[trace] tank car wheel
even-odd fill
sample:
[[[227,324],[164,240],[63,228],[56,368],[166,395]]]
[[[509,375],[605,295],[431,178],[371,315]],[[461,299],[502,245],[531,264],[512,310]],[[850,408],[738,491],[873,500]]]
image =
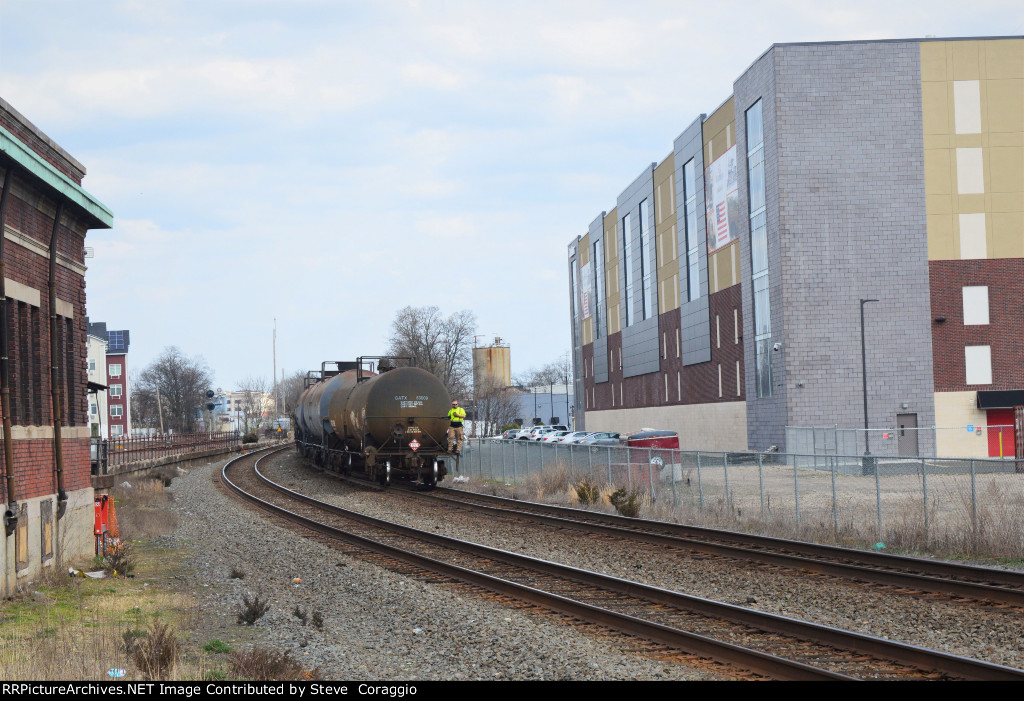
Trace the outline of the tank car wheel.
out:
[[[386,487],[390,485],[391,479],[391,466],[390,461],[385,461],[384,468],[380,474],[378,480],[381,485]]]

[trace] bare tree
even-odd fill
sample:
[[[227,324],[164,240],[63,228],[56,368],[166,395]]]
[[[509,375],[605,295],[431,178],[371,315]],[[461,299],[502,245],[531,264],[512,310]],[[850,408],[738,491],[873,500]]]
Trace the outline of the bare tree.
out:
[[[477,388],[474,399],[473,425],[477,436],[484,436],[493,435],[513,426],[520,410],[520,398],[523,392],[517,388],[504,386],[491,380],[486,380],[481,387]]]
[[[415,358],[415,365],[435,374],[454,397],[465,395],[471,384],[472,365],[471,352],[473,335],[476,329],[475,315],[469,309],[456,312],[444,318],[437,306],[419,308],[407,307],[400,310],[393,321],[388,353],[395,356],[411,356]]]
[[[282,384],[284,403],[283,411],[285,415],[291,415],[295,410],[298,405],[299,400],[305,388],[305,379],[306,373],[303,371],[298,371],[285,379]]]
[[[243,434],[256,432],[267,422],[273,406],[273,398],[270,392],[272,385],[266,378],[251,376],[238,383],[238,391],[241,395],[236,408],[240,413],[240,418]]]
[[[533,368],[515,378],[515,384],[524,387],[533,387],[566,383],[572,380],[572,368],[569,354],[567,353],[539,369]]]
[[[155,401],[157,390],[165,429],[183,432],[191,432],[196,430],[201,410],[206,400],[205,393],[213,384],[212,372],[200,355],[189,359],[176,347],[172,346],[164,349],[161,355],[140,374],[135,394],[150,394]],[[147,419],[152,428],[159,425],[159,417]]]

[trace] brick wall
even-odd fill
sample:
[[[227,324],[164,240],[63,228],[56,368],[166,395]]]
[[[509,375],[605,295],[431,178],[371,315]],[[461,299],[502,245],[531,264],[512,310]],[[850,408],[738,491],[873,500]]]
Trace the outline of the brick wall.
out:
[[[945,323],[931,323],[932,343],[934,354],[934,391],[939,392],[977,390],[1024,390],[1024,258],[1006,258],[982,260],[942,260],[929,262],[932,318],[945,317]],[[966,385],[964,346],[990,345],[992,361],[992,385]],[[987,286],[989,290],[989,324],[964,326],[962,288],[967,286]]]

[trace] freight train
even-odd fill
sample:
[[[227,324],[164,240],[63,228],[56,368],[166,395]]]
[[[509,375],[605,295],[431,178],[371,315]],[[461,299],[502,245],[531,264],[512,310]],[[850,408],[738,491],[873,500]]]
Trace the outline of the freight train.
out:
[[[323,468],[345,474],[355,473],[386,486],[393,481],[407,481],[432,489],[448,472],[448,468],[457,465],[457,457],[449,453],[447,444],[448,412],[451,402],[448,391],[438,378],[425,370],[411,366],[414,359],[383,356],[361,356],[355,362],[331,361],[323,363],[320,371],[307,373],[306,386],[293,416],[297,451]]]

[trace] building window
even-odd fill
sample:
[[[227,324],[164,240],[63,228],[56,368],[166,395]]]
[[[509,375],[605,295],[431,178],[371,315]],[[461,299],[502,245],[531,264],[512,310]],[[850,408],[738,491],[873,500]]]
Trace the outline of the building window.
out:
[[[595,242],[592,247],[594,268],[594,292],[596,309],[593,315],[594,321],[594,336],[595,340],[601,337],[606,327],[605,273],[604,250],[600,242]]]
[[[95,372],[96,370],[96,360],[94,359],[89,359],[88,363],[88,367],[90,374]]]
[[[94,416],[98,416],[98,409],[96,404],[92,403],[90,403],[90,414]]]
[[[987,286],[962,287],[964,325],[986,325],[990,324],[989,311],[989,294]]]
[[[123,417],[123,407],[119,405],[111,405],[110,408],[110,417]]]
[[[110,396],[115,397],[122,397],[122,384],[114,384],[109,387]]]
[[[641,254],[641,272],[642,286],[641,290],[643,319],[654,317],[654,282],[656,278],[656,262],[654,258],[655,248],[653,244],[650,222],[649,201],[645,199],[640,204],[639,215]]]
[[[992,385],[991,352],[991,346],[965,346],[966,385]]]
[[[688,298],[691,302],[700,298],[699,253],[700,245],[697,228],[697,191],[695,183],[695,163],[692,158],[683,168],[685,238],[687,250],[688,290]]]
[[[631,226],[631,214],[626,214],[621,221],[621,236],[623,251],[623,261],[625,301],[625,326],[631,326],[633,317],[633,286],[634,282],[633,269],[633,260],[632,249],[630,240]]]
[[[111,437],[119,437],[123,435],[123,426],[116,424],[110,426],[110,433]]]
[[[753,319],[755,335],[755,384],[758,397],[772,397],[772,363],[771,359],[772,335],[770,317],[771,312],[768,261],[768,246],[766,222],[766,197],[765,192],[763,126],[762,104],[759,99],[746,113],[747,155],[752,274],[751,285],[753,297]]]
[[[109,367],[109,377],[120,377],[122,368],[121,364],[111,364]]]

